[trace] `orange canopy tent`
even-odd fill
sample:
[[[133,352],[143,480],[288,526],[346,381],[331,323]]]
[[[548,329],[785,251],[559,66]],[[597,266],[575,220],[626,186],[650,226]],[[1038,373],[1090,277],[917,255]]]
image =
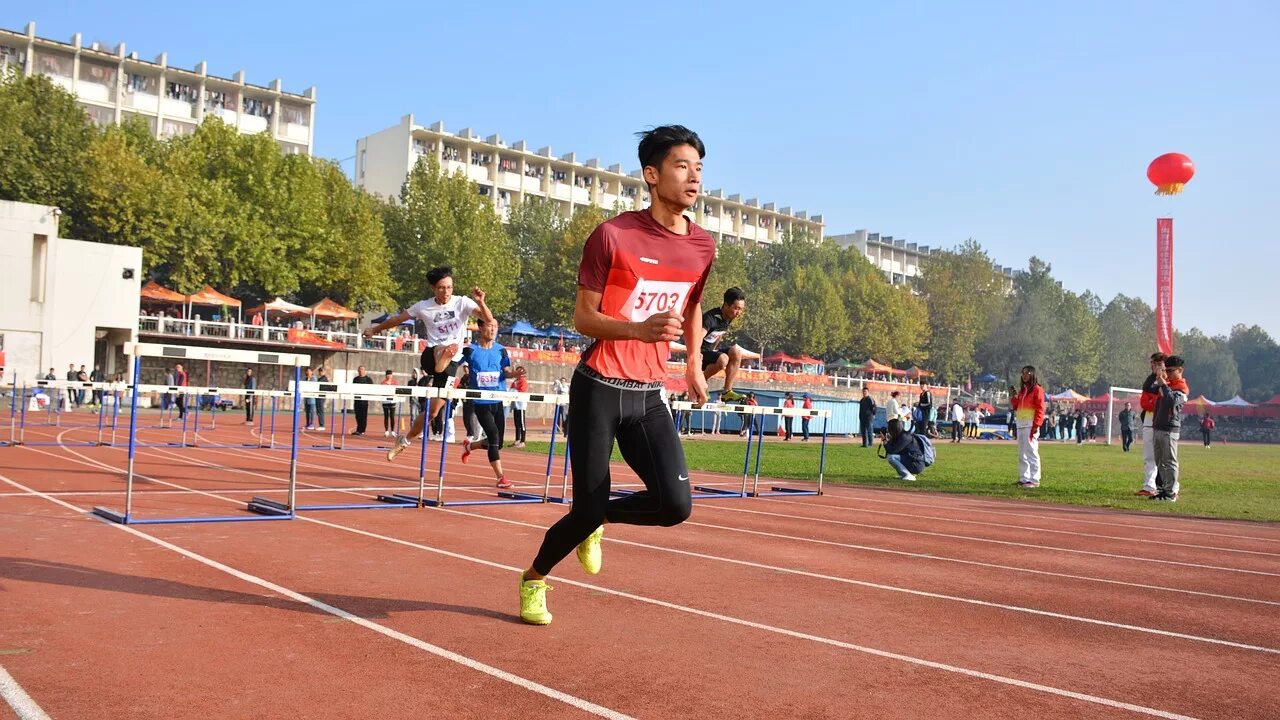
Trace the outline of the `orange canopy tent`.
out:
[[[310,309],[313,317],[318,317],[323,319],[342,320],[351,320],[358,319],[359,315],[355,312],[326,297],[322,300],[312,305]]]
[[[934,372],[922,369],[916,366],[913,366],[905,372],[905,376],[913,378],[926,378],[935,376]]]
[[[159,285],[156,281],[150,280],[141,289],[140,294],[142,301],[147,302],[160,303],[183,304],[187,301],[187,296]]]
[[[187,296],[188,310],[187,317],[191,318],[190,306],[197,305],[221,306],[232,307],[240,309],[242,305],[241,301],[221,293],[209,285],[205,285],[200,291],[191,295]]]
[[[858,369],[865,373],[879,373],[900,376],[906,375],[907,371],[896,369],[878,362],[873,359],[869,359]]]
[[[312,309],[308,307],[290,303],[278,296],[271,301],[250,309],[248,313],[252,317],[260,313],[264,315],[264,321],[269,318],[270,312],[275,312],[280,316],[303,315],[311,315]]]

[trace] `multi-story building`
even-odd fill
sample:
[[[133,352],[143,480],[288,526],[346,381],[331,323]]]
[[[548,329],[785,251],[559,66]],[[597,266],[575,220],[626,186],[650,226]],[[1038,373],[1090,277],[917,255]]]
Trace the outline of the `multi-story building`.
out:
[[[923,260],[940,249],[866,231],[859,230],[852,233],[829,236],[841,247],[853,247],[865,255],[871,263],[882,271],[893,285],[914,284],[920,273],[920,266]],[[1006,292],[1013,290],[1014,268],[993,265],[993,270],[1001,280]]]
[[[0,71],[6,67],[31,75],[39,72],[75,95],[92,119],[100,125],[118,123],[136,116],[142,118],[157,138],[189,134],[210,114],[218,117],[245,134],[269,132],[286,153],[313,153],[316,93],[314,86],[301,95],[282,91],[279,78],[266,87],[246,84],[242,70],[229,79],[209,75],[204,61],[191,70],[168,66],[167,53],[162,53],[152,62],[139,59],[136,52],[127,52],[124,43],[109,48],[95,42],[85,47],[78,32],[68,44],[35,36],[35,23],[29,23],[23,33],[0,29]]]
[[[397,125],[356,141],[355,184],[382,197],[397,197],[408,174],[423,156],[434,156],[445,173],[462,172],[475,183],[480,194],[491,198],[497,212],[505,219],[511,207],[529,197],[550,198],[567,217],[577,207],[591,205],[612,209],[628,210],[648,205],[649,193],[640,171],[624,172],[620,164],[605,166],[596,158],[580,162],[573,152],[556,157],[548,146],[533,151],[523,140],[509,144],[496,134],[482,139],[469,129],[448,133],[440,121],[428,127],[416,125],[412,115],[405,115]],[[823,234],[823,217],[746,198],[719,190],[705,191],[695,209],[695,221],[719,240],[749,245],[777,242],[789,231],[805,231],[818,240]]]

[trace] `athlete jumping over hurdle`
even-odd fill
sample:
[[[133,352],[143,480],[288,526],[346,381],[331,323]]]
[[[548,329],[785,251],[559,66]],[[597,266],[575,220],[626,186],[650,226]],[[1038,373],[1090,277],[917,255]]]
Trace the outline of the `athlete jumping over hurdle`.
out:
[[[480,390],[507,391],[506,379],[517,377],[505,347],[495,342],[498,326],[497,321],[486,321],[482,319],[478,321],[478,339],[463,350],[463,363],[468,374],[468,388]],[[504,476],[500,455],[505,427],[505,417],[502,400],[477,399],[472,401],[476,417],[483,431],[485,439],[474,443],[468,438],[463,443],[462,462],[466,463],[473,450],[483,445],[487,451],[488,460],[496,478],[496,487],[504,489],[514,486]]]
[[[446,266],[431,269],[426,277],[434,292],[434,297],[419,302],[402,312],[364,331],[363,336],[368,337],[413,318],[424,322],[427,330],[427,346],[421,357],[421,368],[430,377],[431,387],[442,388],[449,386],[456,375],[469,318],[477,313],[487,324],[495,321],[485,302],[485,292],[479,287],[474,287],[470,298],[453,295],[452,269]],[[439,413],[444,403],[444,399],[432,398],[428,413],[418,415],[408,433],[398,438],[387,453],[388,461],[392,460],[410,445],[412,439],[421,435],[425,425]]]
[[[579,563],[589,575],[600,572],[603,522],[671,526],[688,519],[692,506],[688,467],[663,391],[670,342],[688,337],[686,380],[691,401],[706,402],[706,380],[701,369],[702,295],[715,253],[715,241],[683,213],[699,201],[704,145],[695,133],[682,126],[661,126],[641,134],[638,154],[653,201],[648,210],[624,212],[597,227],[586,242],[580,264],[574,321],[578,332],[594,339],[574,373],[568,390],[573,412],[568,427],[574,494],[570,512],[548,530],[536,558],[520,579],[521,619],[530,624],[547,625],[553,618],[546,605],[546,575],[576,547]],[[615,438],[625,460],[645,484],[645,490],[611,500],[609,464]]]
[[[726,374],[720,399],[725,402],[738,402],[744,400],[745,396],[732,390],[742,359],[742,351],[736,344],[726,349],[720,349],[718,345],[730,328],[733,322],[745,312],[746,302],[746,295],[740,288],[732,287],[724,292],[722,306],[710,310],[702,315],[702,324],[705,334],[701,343],[702,363],[704,375],[708,381],[722,370]]]

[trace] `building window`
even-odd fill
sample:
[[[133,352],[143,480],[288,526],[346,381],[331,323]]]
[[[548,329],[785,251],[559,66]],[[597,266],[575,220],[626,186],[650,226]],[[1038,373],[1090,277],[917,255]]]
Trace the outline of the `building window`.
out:
[[[34,235],[33,240],[30,289],[30,301],[43,303],[45,299],[45,280],[47,263],[48,239],[46,235]]]
[[[235,98],[234,93],[211,90],[207,90],[205,94],[205,110],[209,111],[226,110],[230,107],[234,112],[235,102]]]
[[[516,161],[509,158],[499,158],[499,170],[503,172],[516,173],[518,168]]]
[[[82,106],[92,121],[100,127],[108,126],[114,124],[115,114],[114,110],[94,105],[86,104]]]
[[[309,113],[306,108],[282,103],[281,108],[282,118],[284,122],[301,126],[309,126]]]
[[[248,114],[266,119],[270,119],[274,111],[274,103],[268,100],[246,97],[243,100],[243,111]]]
[[[127,77],[125,91],[132,93],[142,93],[154,95],[158,94],[158,79],[155,77],[134,73],[130,73]]]
[[[71,57],[52,53],[39,53],[37,60],[37,69],[41,74],[71,78],[72,76],[73,59]]]
[[[106,86],[114,89],[117,77],[117,69],[112,67],[99,65],[82,60],[80,68],[80,80],[83,82],[90,82]]]
[[[183,101],[195,104],[199,89],[183,83],[171,82],[166,82],[166,96],[171,99]]]
[[[460,162],[460,154],[457,148],[451,145],[445,144],[442,149],[443,161],[451,161]]]
[[[24,50],[5,45],[0,45],[0,66],[9,65],[15,65],[21,67],[25,67],[26,54]]]
[[[360,177],[364,177],[367,167],[367,149],[362,149],[360,153],[359,168]]]
[[[527,165],[524,172],[525,176],[542,179],[545,175],[546,170],[544,166]]]

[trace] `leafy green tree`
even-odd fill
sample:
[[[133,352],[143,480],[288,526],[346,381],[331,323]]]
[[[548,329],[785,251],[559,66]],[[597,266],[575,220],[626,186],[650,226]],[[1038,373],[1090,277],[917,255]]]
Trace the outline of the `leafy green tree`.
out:
[[[1186,333],[1175,332],[1175,352],[1184,358],[1186,365],[1184,372],[1193,397],[1202,394],[1213,400],[1227,399],[1239,393],[1241,388],[1241,383],[1235,360],[1226,337],[1208,337],[1195,327]]]
[[[1101,392],[1110,386],[1137,388],[1149,373],[1148,357],[1154,350],[1154,312],[1143,300],[1120,294],[1111,300],[1099,315],[1098,322],[1103,344],[1099,365],[1099,377],[1093,391]]]
[[[921,264],[918,288],[926,300],[931,330],[926,348],[932,368],[945,380],[957,382],[980,368],[976,357],[979,340],[988,335],[1003,297],[1000,279],[996,275],[990,258],[977,242],[971,239],[953,250],[930,255]]]
[[[86,154],[97,132],[86,114],[72,95],[39,74],[28,77],[13,72],[0,74],[0,199],[56,206],[65,212],[59,231],[65,236],[76,237],[81,223],[80,196],[84,178]]]
[[[516,281],[521,268],[514,244],[488,200],[477,193],[475,185],[460,172],[453,175],[444,175],[434,157],[422,158],[407,178],[397,202],[388,205],[384,213],[384,223],[397,283],[395,298],[403,307],[429,296],[425,275],[432,267],[447,265],[454,269],[458,294],[467,293],[474,286],[481,286],[488,294],[487,302],[496,313],[505,313],[514,305]]]
[[[1280,346],[1259,326],[1247,327],[1243,325],[1235,325],[1232,329],[1228,344],[1237,365],[1242,387],[1242,395],[1252,402],[1264,402],[1280,392]]]

